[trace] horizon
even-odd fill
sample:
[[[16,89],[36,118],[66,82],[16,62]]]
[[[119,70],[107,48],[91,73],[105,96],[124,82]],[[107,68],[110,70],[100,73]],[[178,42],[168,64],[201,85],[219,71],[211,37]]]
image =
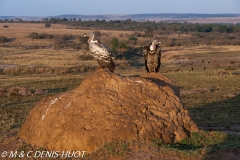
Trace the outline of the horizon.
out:
[[[145,1],[139,2],[138,0],[134,0],[130,1],[126,0],[118,1],[104,0],[100,2],[92,1],[86,1],[82,2],[78,0],[73,0],[70,2],[67,0],[57,1],[59,0],[50,0],[52,1],[44,0],[34,0],[36,1],[28,0],[1,0],[0,5],[0,16],[30,16],[34,17],[37,16],[39,17],[65,15],[114,15],[153,14],[192,14],[240,14],[240,1],[236,0],[215,0],[207,1],[209,0],[194,1],[184,0],[180,1],[172,0],[167,1],[155,0]]]
[[[163,15],[167,14],[172,15],[240,15],[240,13],[139,13],[135,14],[67,14],[51,15],[28,15],[30,16],[23,15],[25,16],[20,15],[16,16],[17,15],[3,15],[5,16],[0,15],[0,17],[50,17],[63,16],[67,15],[65,16],[97,16],[101,15],[106,16],[110,15],[112,16],[116,16],[133,15]]]

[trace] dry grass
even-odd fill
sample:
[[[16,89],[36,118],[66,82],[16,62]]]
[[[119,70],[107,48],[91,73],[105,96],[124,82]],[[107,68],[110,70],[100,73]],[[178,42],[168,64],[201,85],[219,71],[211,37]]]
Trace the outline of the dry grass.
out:
[[[5,24],[0,25],[0,34],[5,37],[10,38],[15,38],[15,39],[12,43],[15,47],[22,46],[29,46],[35,44],[47,45],[51,44],[51,40],[45,41],[47,40],[31,40],[33,39],[27,37],[30,33],[34,32],[41,33],[45,33],[53,35],[64,35],[64,34],[68,35],[70,34],[74,36],[83,36],[85,33],[93,31],[92,30],[82,29],[74,29],[69,28],[65,25],[58,24],[54,24],[49,28],[45,28],[45,24],[35,24],[29,23],[31,24],[25,23],[3,23]],[[101,33],[106,36],[102,39],[105,40],[105,38],[109,38],[109,36],[114,37],[120,37],[120,34],[127,35],[133,34],[133,32],[131,31],[115,31],[101,30]],[[7,25],[10,27],[8,28],[3,28],[3,25]]]
[[[62,67],[73,66],[77,65],[82,64],[90,65],[91,63],[96,64],[95,61],[79,61],[78,57],[83,54],[85,54],[81,51],[77,50],[65,50],[45,49],[40,49],[28,50],[24,49],[8,48],[4,48],[0,47],[1,55],[0,53],[1,63],[4,64],[12,64],[22,66],[30,66],[55,67],[59,66]]]

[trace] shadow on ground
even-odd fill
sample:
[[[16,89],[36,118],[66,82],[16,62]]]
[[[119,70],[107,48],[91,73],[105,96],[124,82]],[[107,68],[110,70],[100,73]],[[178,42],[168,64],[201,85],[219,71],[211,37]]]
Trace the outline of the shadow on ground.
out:
[[[197,107],[190,108],[188,109],[192,118],[197,124],[201,129],[209,131],[220,131],[235,132],[236,134],[240,134],[240,95],[236,95],[236,96],[232,98],[224,99],[224,100],[211,103],[202,105]]]

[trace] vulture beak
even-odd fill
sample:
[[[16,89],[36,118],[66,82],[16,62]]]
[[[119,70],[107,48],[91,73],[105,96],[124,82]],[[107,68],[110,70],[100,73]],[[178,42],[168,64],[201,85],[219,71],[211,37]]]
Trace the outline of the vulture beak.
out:
[[[161,42],[159,40],[159,45],[161,45]]]

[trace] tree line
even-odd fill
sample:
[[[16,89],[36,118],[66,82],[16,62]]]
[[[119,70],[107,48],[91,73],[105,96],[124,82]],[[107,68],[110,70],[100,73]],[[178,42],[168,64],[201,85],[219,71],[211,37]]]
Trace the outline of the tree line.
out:
[[[112,20],[108,21],[104,20],[99,20],[99,19],[92,21],[94,20],[83,21],[80,19],[73,18],[69,19],[65,18],[46,18],[40,21],[24,21],[21,19],[10,20],[8,19],[0,20],[0,23],[34,23],[58,24],[65,24],[70,26],[81,27],[91,28],[98,29],[119,30],[134,31],[144,31],[149,33],[147,34],[152,34],[150,33],[154,31],[175,32],[183,33],[194,32],[201,32],[210,33],[208,32],[217,33],[239,33],[240,31],[240,23],[236,24],[209,24],[189,23],[186,22],[184,23],[172,22],[174,23],[162,22],[149,21],[143,22],[137,22],[130,19],[124,20]],[[46,27],[50,27],[52,25],[46,25]]]

